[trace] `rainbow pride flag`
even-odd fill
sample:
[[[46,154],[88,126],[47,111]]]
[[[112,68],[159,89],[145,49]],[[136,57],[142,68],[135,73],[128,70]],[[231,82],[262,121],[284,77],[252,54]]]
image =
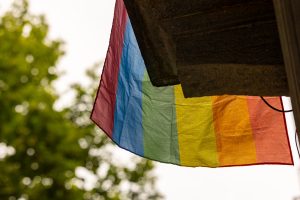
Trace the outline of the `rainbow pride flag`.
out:
[[[235,166],[259,164],[284,164],[289,165],[293,163],[285,122],[284,114],[276,112],[265,105],[260,98],[248,96],[218,96],[195,98],[184,98],[181,86],[156,87],[152,86],[125,7],[122,0],[117,0],[110,42],[100,84],[92,113],[91,118],[116,144],[125,149],[143,157],[162,162],[185,166],[203,166],[208,167]],[[268,102],[279,108],[283,107],[280,97],[267,97]]]

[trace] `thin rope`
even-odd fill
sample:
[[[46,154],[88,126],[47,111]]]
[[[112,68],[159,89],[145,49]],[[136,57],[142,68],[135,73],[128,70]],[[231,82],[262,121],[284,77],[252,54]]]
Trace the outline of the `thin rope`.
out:
[[[287,113],[288,112],[293,112],[293,110],[281,110],[272,106],[272,105],[268,103],[270,102],[265,101],[267,100],[263,98],[265,97],[260,96],[260,97],[267,106],[276,111],[279,112]]]

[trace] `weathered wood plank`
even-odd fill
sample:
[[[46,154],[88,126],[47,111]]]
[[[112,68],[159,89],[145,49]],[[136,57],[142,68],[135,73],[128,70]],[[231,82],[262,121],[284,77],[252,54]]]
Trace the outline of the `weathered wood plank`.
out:
[[[162,26],[169,30],[175,37],[187,35],[188,36],[195,33],[204,33],[213,32],[231,27],[242,26],[246,24],[251,24],[256,22],[267,21],[275,21],[275,17],[272,3],[269,1],[253,1],[241,3],[241,2],[234,4],[232,0],[230,4],[221,5],[216,5],[214,0],[209,3],[212,4],[217,8],[211,8],[210,10],[206,10],[203,8],[199,8],[198,12],[194,13],[191,13],[187,15],[175,16],[168,18],[162,18],[163,20],[161,22]],[[199,1],[201,3],[203,4],[203,1]]]
[[[197,65],[191,65],[183,66],[179,71],[184,79],[189,81],[182,81],[183,92],[186,97],[203,96],[209,96],[229,94],[241,95],[245,95],[245,88],[247,88],[247,94],[253,96],[257,96],[258,91],[261,96],[271,96],[275,93],[279,95],[283,95],[286,94],[287,82],[283,66],[269,65],[265,65],[231,64],[201,64]],[[278,77],[275,79],[265,79],[266,76]],[[260,73],[260,77],[256,75]],[[199,80],[201,80],[201,84],[199,84]]]
[[[275,19],[271,21],[258,21],[252,23],[234,26],[230,26],[225,28],[207,32],[201,32],[190,34],[186,37],[179,36],[176,40],[176,48],[177,68],[180,69],[182,65],[213,64],[248,64],[257,65],[258,69],[260,65],[283,65],[283,61],[279,38],[277,32],[277,28]],[[271,77],[266,76],[265,79],[270,79]],[[225,69],[223,73],[227,73]]]
[[[285,66],[288,82],[292,104],[296,127],[297,127],[299,141],[300,139],[300,0],[273,0],[275,11],[278,27],[283,55]]]

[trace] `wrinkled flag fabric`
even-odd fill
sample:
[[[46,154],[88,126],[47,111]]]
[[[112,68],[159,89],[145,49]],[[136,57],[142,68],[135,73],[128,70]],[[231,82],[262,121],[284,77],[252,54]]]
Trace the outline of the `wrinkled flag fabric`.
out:
[[[91,118],[118,146],[140,156],[161,162],[194,167],[200,166],[209,167],[236,166],[262,164],[276,164],[291,165],[293,162],[286,127],[284,114],[275,111],[266,106],[259,97],[245,96],[213,96],[197,98],[184,98],[181,86],[154,87],[151,83],[125,7],[122,0],[117,0],[110,42],[104,67]],[[265,97],[271,104],[279,108],[283,107],[281,97]]]

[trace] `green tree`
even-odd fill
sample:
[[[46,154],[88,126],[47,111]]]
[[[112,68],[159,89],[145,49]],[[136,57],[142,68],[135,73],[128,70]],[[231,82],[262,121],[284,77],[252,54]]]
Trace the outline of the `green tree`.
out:
[[[88,86],[84,87],[79,84],[73,85],[73,88],[76,92],[76,98],[73,104],[66,110],[71,121],[73,121],[85,137],[80,139],[83,143],[82,147],[88,149],[89,155],[85,161],[86,165],[85,166],[96,178],[96,187],[91,191],[86,193],[87,196],[92,196],[94,200],[102,197],[107,197],[107,199],[126,200],[141,200],[162,199],[162,196],[156,191],[155,184],[156,179],[153,175],[152,171],[154,167],[153,162],[136,156],[134,156],[130,162],[131,166],[119,164],[121,162],[113,162],[113,147],[112,143],[98,128],[94,126],[89,118],[97,87],[99,82],[95,72],[99,65],[98,63],[94,67],[87,71],[87,75],[90,79],[90,83]]]
[[[92,69],[87,73],[91,79],[91,85],[85,88],[77,84],[72,87],[77,96],[70,106],[61,111],[55,110],[53,105],[58,98],[51,83],[58,78],[55,68],[58,61],[64,53],[62,49],[63,45],[62,41],[56,40],[51,40],[47,37],[48,26],[43,16],[33,16],[28,11],[28,2],[24,0],[15,1],[10,11],[0,18],[0,149],[6,150],[0,154],[0,200],[28,199],[32,200],[41,199],[45,200],[49,199],[53,200],[100,199],[110,200],[127,199],[161,199],[161,195],[157,191],[155,187],[155,178],[152,173],[153,163],[142,158],[134,157],[131,161],[131,166],[122,165],[112,162],[113,151],[111,151],[112,142],[108,141],[102,132],[91,123],[89,117],[98,81]],[[76,174],[80,166],[87,171],[94,179],[94,183],[91,188],[84,187],[88,181],[85,177],[81,177]]]

